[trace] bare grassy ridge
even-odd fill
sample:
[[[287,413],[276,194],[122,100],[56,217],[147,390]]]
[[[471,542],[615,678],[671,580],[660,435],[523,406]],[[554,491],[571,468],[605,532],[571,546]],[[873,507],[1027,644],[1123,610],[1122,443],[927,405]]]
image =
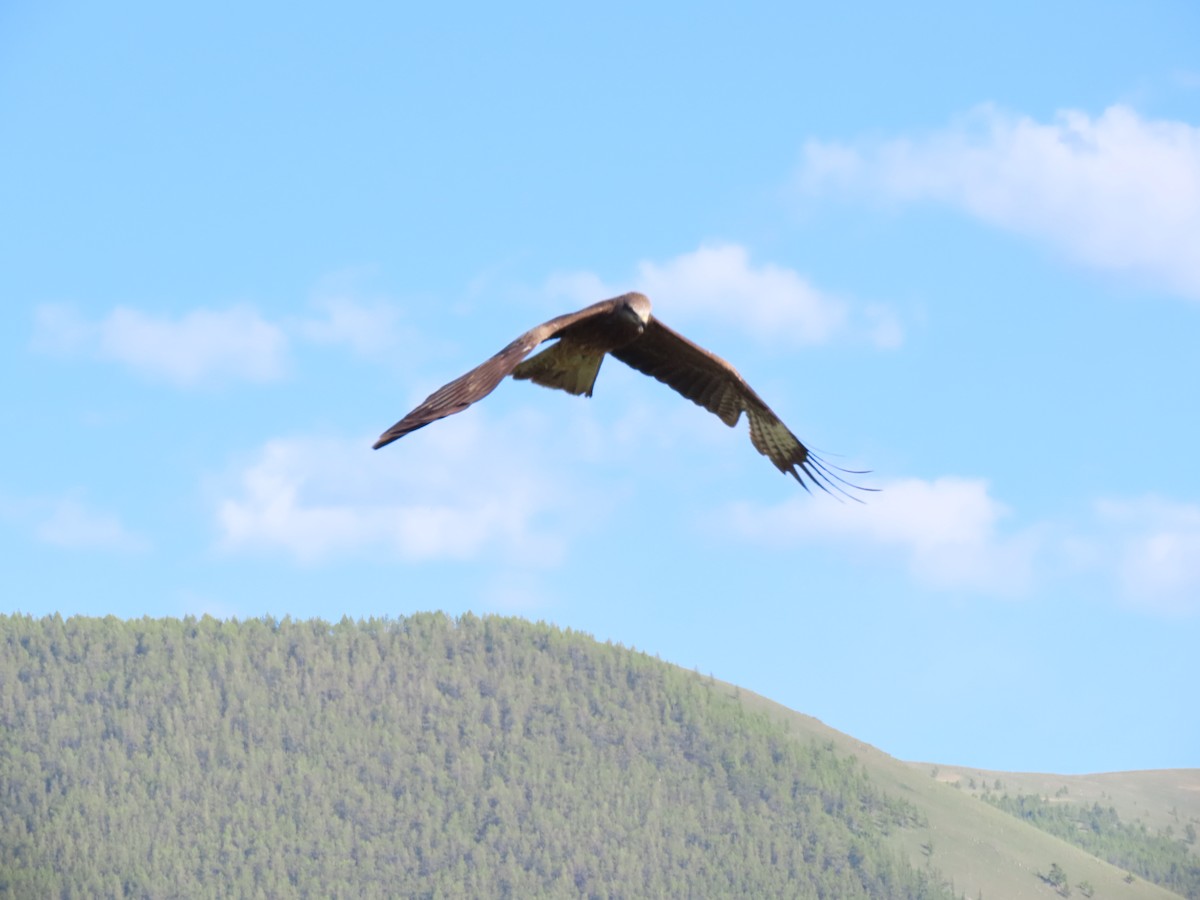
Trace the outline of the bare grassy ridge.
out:
[[[798,738],[828,740],[841,751],[853,754],[864,765],[873,782],[891,795],[909,798],[928,819],[928,829],[893,833],[891,840],[913,863],[929,862],[954,884],[955,891],[969,898],[1051,898],[1059,895],[1037,876],[1056,862],[1067,874],[1075,898],[1083,895],[1073,887],[1083,881],[1090,882],[1096,898],[1171,898],[1179,895],[1139,879],[1126,883],[1127,872],[979,800],[985,778],[992,787],[998,778],[1010,793],[1048,793],[1051,797],[1066,786],[1065,800],[1115,806],[1123,820],[1143,822],[1157,829],[1173,823],[1177,832],[1194,816],[1200,815],[1200,770],[1189,769],[1068,776],[1045,774],[992,772],[930,763],[902,761],[808,717],[743,689],[724,685],[752,708],[763,710],[788,726]],[[966,788],[973,776],[978,790]]]
[[[1173,769],[1070,775],[1004,772],[924,763],[912,763],[916,768],[927,770],[938,769],[937,779],[974,795],[982,794],[985,786],[994,791],[997,780],[1009,795],[1030,794],[1046,797],[1052,801],[1090,805],[1094,803],[1115,808],[1123,822],[1144,824],[1149,829],[1160,831],[1170,827],[1179,833],[1189,822],[1200,823],[1200,769]],[[1193,852],[1200,851],[1199,840],[1192,848]]]

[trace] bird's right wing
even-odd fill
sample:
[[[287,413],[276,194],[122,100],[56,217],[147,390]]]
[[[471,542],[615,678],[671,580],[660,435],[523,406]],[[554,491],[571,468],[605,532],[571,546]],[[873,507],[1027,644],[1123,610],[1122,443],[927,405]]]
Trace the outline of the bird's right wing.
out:
[[[735,426],[743,411],[748,415],[752,445],[782,472],[793,476],[806,490],[813,484],[828,492],[832,489],[852,498],[841,486],[859,488],[840,477],[838,467],[825,463],[802,443],[756,393],[731,364],[652,318],[641,337],[624,347],[611,351],[612,355],[633,368],[658,380],[716,415],[729,426]]]

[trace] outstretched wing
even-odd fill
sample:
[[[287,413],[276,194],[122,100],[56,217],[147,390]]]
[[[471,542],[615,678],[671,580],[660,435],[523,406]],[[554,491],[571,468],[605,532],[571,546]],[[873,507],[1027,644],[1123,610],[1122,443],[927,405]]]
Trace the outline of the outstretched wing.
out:
[[[666,384],[685,397],[715,414],[730,427],[735,426],[744,411],[748,416],[752,445],[783,473],[792,475],[807,491],[810,482],[829,493],[831,489],[850,497],[843,487],[859,487],[844,480],[837,472],[844,471],[825,463],[806,448],[728,362],[690,341],[652,317],[640,338],[624,347],[610,351],[613,356],[635,369]]]
[[[372,448],[378,449],[407,434],[444,417],[461,412],[493,391],[502,379],[510,374],[533,349],[571,325],[612,312],[617,300],[606,300],[575,312],[556,317],[523,334],[489,359],[465,374],[440,388],[379,437]]]

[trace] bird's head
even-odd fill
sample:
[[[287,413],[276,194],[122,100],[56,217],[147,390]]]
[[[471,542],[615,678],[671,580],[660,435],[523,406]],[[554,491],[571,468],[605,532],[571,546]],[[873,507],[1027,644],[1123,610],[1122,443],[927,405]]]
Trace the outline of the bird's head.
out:
[[[649,323],[651,309],[651,303],[648,297],[640,293],[631,292],[621,296],[617,309],[620,314],[636,321],[643,328]]]

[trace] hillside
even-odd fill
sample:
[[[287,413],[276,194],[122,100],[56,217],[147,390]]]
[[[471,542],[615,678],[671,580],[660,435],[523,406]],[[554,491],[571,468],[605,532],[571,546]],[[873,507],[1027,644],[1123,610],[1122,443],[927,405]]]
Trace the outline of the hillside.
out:
[[[987,804],[958,783],[951,767],[905,763],[757,695],[583,635],[514,619],[422,615],[368,622],[67,619],[0,615],[0,896],[461,896],[700,896],[1053,898],[1058,895],[1036,875],[1059,865],[1073,886],[1086,881],[1098,898],[1174,896]],[[1166,815],[1189,816],[1195,771],[1165,780],[1156,773],[1137,773],[1107,784],[1106,794]],[[1082,780],[1067,787],[1085,798]]]
[[[916,764],[937,779],[1024,820],[1134,874],[1194,899],[1200,896],[1200,770],[1165,770],[1145,772],[1120,772],[1070,776],[1035,773],[1010,773]]]
[[[886,842],[888,835],[920,824],[916,808],[877,789],[858,764],[824,744],[800,741],[697,676],[634,652],[521,620],[424,614],[396,620],[355,622],[71,619],[0,617],[0,797],[0,893],[14,897],[463,896],[944,897],[936,872],[910,868]]]

